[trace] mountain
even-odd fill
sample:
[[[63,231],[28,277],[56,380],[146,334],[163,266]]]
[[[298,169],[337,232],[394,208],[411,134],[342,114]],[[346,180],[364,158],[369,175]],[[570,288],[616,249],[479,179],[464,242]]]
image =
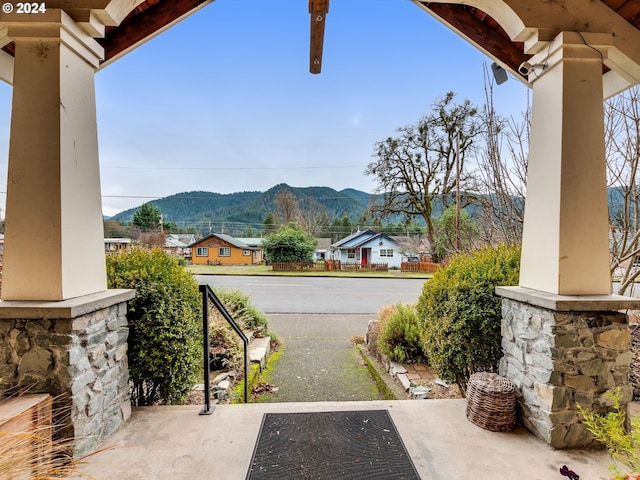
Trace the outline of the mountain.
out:
[[[301,205],[308,203],[318,204],[326,210],[330,220],[345,213],[354,223],[363,215],[369,204],[370,194],[353,189],[338,191],[328,187],[311,187],[299,188],[280,183],[265,192],[247,191],[228,194],[223,194],[200,191],[184,192],[149,202],[160,210],[168,222],[174,223],[179,227],[193,227],[198,231],[208,230],[210,226],[215,231],[221,231],[220,227],[224,225],[231,231],[234,226],[244,229],[249,225],[253,228],[260,228],[266,215],[275,211],[275,199],[278,194],[286,190],[293,193]],[[130,223],[139,206],[119,213],[111,218],[124,223]]]

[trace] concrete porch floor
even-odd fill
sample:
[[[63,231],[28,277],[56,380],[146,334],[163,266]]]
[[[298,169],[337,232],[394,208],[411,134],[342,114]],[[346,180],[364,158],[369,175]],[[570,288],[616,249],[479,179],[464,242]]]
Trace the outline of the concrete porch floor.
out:
[[[226,480],[245,479],[248,470],[264,413],[387,409],[390,414],[422,480],[451,479],[498,479],[560,480],[559,468],[566,464],[584,480],[609,479],[608,466],[611,462],[605,451],[576,450],[562,451],[553,449],[521,428],[509,433],[496,433],[480,429],[465,418],[465,400],[449,400],[293,403],[218,405],[211,416],[199,416],[200,406],[152,407],[134,409],[131,420],[102,446],[112,448],[90,457],[80,469],[98,480],[115,479],[207,479]]]

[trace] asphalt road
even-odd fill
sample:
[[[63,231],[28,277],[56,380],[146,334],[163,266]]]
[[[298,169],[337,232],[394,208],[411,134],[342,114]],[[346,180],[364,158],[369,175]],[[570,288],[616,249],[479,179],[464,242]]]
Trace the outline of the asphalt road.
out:
[[[199,275],[195,276],[200,284],[207,283],[216,288],[237,289],[249,295],[253,304],[265,313],[300,314],[376,314],[381,307],[388,304],[417,302],[425,280],[421,279],[342,278],[332,277],[290,277]]]

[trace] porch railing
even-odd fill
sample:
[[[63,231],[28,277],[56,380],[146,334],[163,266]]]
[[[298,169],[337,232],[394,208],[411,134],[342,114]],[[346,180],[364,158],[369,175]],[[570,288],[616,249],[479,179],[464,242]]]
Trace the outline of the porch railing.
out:
[[[208,306],[210,301],[211,302],[243,341],[244,353],[244,402],[248,403],[248,374],[249,376],[248,347],[249,342],[248,338],[228,312],[209,285],[199,285],[199,290],[202,295],[203,325],[204,376],[204,382],[205,404],[199,415],[208,415],[212,413],[215,408],[211,405],[210,378],[210,354],[209,323]]]

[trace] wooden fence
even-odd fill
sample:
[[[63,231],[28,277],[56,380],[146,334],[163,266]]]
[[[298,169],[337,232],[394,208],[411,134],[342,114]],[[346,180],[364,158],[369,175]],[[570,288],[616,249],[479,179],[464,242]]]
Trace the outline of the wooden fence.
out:
[[[341,263],[339,270],[344,271],[388,271],[388,263],[369,263],[365,264],[357,263]]]
[[[430,262],[401,262],[401,272],[410,273],[434,273],[440,266],[439,264]]]
[[[371,271],[388,271],[388,263],[370,263],[366,264],[356,263],[347,263],[336,260],[325,260],[327,261],[315,262],[274,262],[272,265],[272,271],[345,271],[349,272],[360,271],[364,272]]]
[[[272,271],[322,271],[327,270],[322,262],[273,262],[272,265]]]

